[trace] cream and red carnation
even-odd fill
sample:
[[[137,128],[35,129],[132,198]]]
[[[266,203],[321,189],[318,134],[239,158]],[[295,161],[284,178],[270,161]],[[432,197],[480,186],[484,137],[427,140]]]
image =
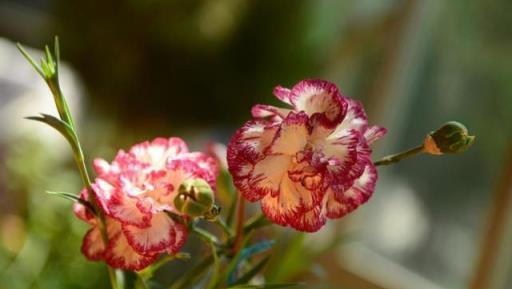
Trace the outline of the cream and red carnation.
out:
[[[103,260],[112,267],[128,270],[141,270],[150,264],[162,253],[166,252],[172,254],[178,252],[187,238],[187,227],[169,217],[168,212],[180,215],[174,206],[173,201],[178,192],[179,187],[185,180],[200,178],[206,181],[214,188],[218,170],[216,161],[211,157],[199,152],[189,152],[185,143],[179,138],[158,138],[152,141],[135,145],[127,153],[121,150],[110,164],[100,158],[94,161],[97,177],[91,188],[106,218],[108,244],[104,244],[96,219],[80,204],[75,204],[75,212],[78,217],[92,225],[83,240],[82,251],[89,260]]]
[[[361,103],[343,96],[334,84],[323,80],[303,80],[289,90],[279,86],[274,89],[274,95],[290,107],[282,108],[265,105],[255,105],[251,111],[254,118],[237,131],[228,145],[228,165],[236,186],[245,198],[251,201],[261,201],[262,210],[271,221],[284,226],[290,226],[298,230],[312,232],[321,228],[329,218],[340,218],[367,201],[373,192],[377,178],[377,173],[370,159],[371,151],[369,145],[386,133],[384,128],[377,126],[369,126],[366,115]]]

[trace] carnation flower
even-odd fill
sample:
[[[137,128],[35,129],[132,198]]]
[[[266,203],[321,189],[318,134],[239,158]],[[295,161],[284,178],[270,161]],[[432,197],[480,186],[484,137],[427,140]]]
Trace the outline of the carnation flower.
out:
[[[373,193],[377,178],[377,172],[370,158],[371,152],[369,145],[386,133],[385,129],[380,126],[368,126],[367,117],[361,104],[355,100],[342,96],[335,84],[322,80],[304,80],[295,85],[291,90],[279,86],[274,89],[274,94],[278,99],[287,104],[289,108],[280,108],[268,105],[255,105],[252,109],[253,119],[247,122],[233,137],[228,147],[228,165],[236,186],[248,201],[260,201],[263,212],[272,222],[285,226],[290,226],[298,230],[311,232],[319,230],[325,223],[327,219],[341,218],[367,201]]]
[[[93,164],[98,175],[92,187],[101,209],[106,216],[106,227],[109,243],[104,245],[96,219],[79,204],[75,204],[76,215],[93,226],[83,239],[82,253],[90,260],[105,260],[110,266],[127,270],[141,270],[153,262],[163,252],[173,254],[179,251],[187,237],[187,227],[169,217],[168,212],[178,215],[182,214],[174,207],[174,198],[178,193],[178,189],[183,182],[192,179],[204,179],[214,188],[218,169],[214,159],[202,153],[189,151],[185,143],[179,138],[158,138],[150,142],[145,142],[134,146],[127,152],[120,150],[111,164],[101,159],[96,159]],[[86,190],[81,195],[85,198]]]

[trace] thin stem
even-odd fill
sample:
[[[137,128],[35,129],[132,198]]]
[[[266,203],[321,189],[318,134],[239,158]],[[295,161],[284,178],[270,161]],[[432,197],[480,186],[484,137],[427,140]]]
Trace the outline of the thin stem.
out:
[[[107,265],[107,268],[110,282],[112,289],[120,289],[118,285],[116,276],[115,269],[114,269]]]
[[[54,49],[55,57],[53,57],[49,48],[45,46],[45,51],[46,59],[41,59],[41,66],[38,66],[35,62],[20,44],[17,45],[20,51],[27,60],[41,76],[47,84],[53,96],[61,121],[65,122],[71,129],[67,138],[70,142],[73,152],[73,156],[84,185],[89,193],[89,201],[97,213],[98,224],[104,243],[108,245],[108,236],[106,230],[105,217],[103,213],[99,208],[99,203],[91,189],[91,183],[85,162],[84,154],[78,137],[76,133],[76,128],[69,107],[60,87],[58,74],[59,70],[60,54],[58,39],[56,36]],[[108,273],[110,280],[113,289],[120,289],[120,285],[114,269],[108,267]]]
[[[244,228],[245,206],[245,202],[244,198],[240,197],[238,198],[237,213],[237,224],[235,236],[235,239],[233,243],[232,251],[235,253],[239,251],[241,247],[244,235]]]
[[[374,163],[375,166],[388,165],[399,162],[400,161],[418,154],[424,152],[424,148],[422,144],[421,146],[416,147],[400,153],[384,157],[381,159],[375,162]]]
[[[215,221],[214,223],[218,225],[224,232],[227,236],[229,238],[233,237],[233,232],[228,226],[224,220],[219,216]]]
[[[246,234],[247,234],[253,230],[270,225],[273,223],[269,221],[264,214],[260,214],[248,220],[244,226],[243,230],[245,235]]]
[[[188,287],[199,279],[206,271],[213,262],[215,258],[211,255],[207,257],[202,261],[193,269],[187,271],[182,277],[169,288],[171,289],[181,289],[186,288]]]
[[[216,236],[213,235],[207,231],[193,225],[192,224],[191,231],[191,232],[197,235],[201,238],[207,242],[212,243],[216,245],[219,245],[219,242]]]

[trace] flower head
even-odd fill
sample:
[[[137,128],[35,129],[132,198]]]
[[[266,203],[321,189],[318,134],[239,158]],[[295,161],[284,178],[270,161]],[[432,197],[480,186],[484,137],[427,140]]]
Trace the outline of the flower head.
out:
[[[134,146],[127,152],[120,150],[111,164],[97,158],[94,163],[97,176],[92,188],[101,209],[106,216],[106,227],[109,243],[104,245],[96,220],[80,205],[75,205],[75,212],[80,218],[93,226],[84,238],[82,250],[85,256],[92,260],[104,260],[112,267],[130,270],[140,270],[153,262],[162,252],[177,253],[187,238],[187,227],[170,218],[167,211],[188,218],[175,208],[174,199],[181,184],[191,179],[203,179],[214,189],[218,170],[214,159],[202,153],[188,151],[186,144],[179,138],[158,138],[150,142],[145,142]]]
[[[327,219],[339,218],[352,211],[369,199],[373,192],[377,177],[376,170],[370,159],[371,150],[368,146],[387,132],[384,128],[377,126],[369,126],[363,107],[359,102],[342,96],[335,84],[322,80],[304,80],[295,85],[291,90],[279,86],[274,89],[274,95],[290,107],[280,108],[268,105],[255,105],[251,111],[254,118],[237,131],[228,147],[228,165],[236,186],[248,201],[261,201],[262,210],[271,221],[284,226],[290,226],[301,231],[316,231],[324,225]]]

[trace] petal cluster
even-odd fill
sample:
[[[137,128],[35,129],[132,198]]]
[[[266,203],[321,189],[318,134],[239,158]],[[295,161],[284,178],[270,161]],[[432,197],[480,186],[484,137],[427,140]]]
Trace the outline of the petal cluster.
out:
[[[340,218],[367,201],[373,193],[377,178],[377,172],[370,159],[371,151],[369,145],[386,133],[385,128],[368,125],[367,117],[361,104],[355,100],[342,96],[335,84],[321,80],[304,80],[295,85],[291,90],[279,86],[274,89],[274,95],[289,107],[281,108],[268,105],[255,105],[251,110],[253,118],[237,131],[230,142],[227,155],[229,168],[236,186],[248,201],[261,201],[262,210],[272,222],[285,226],[290,226],[301,231],[313,232],[318,230],[325,224],[327,219]]]
[[[152,141],[135,145],[127,152],[120,150],[111,164],[101,159],[95,159],[94,166],[97,176],[92,188],[95,197],[106,218],[106,231],[109,243],[104,244],[97,219],[80,204],[75,204],[75,215],[92,226],[83,239],[82,252],[89,260],[103,260],[112,267],[128,270],[141,270],[153,262],[162,252],[172,254],[178,252],[187,238],[187,227],[169,217],[168,212],[180,215],[174,206],[173,201],[178,192],[179,187],[185,180],[203,178],[214,188],[218,172],[216,160],[200,152],[189,152],[185,143],[180,138],[158,138]],[[82,192],[82,198],[87,199],[85,188]]]

